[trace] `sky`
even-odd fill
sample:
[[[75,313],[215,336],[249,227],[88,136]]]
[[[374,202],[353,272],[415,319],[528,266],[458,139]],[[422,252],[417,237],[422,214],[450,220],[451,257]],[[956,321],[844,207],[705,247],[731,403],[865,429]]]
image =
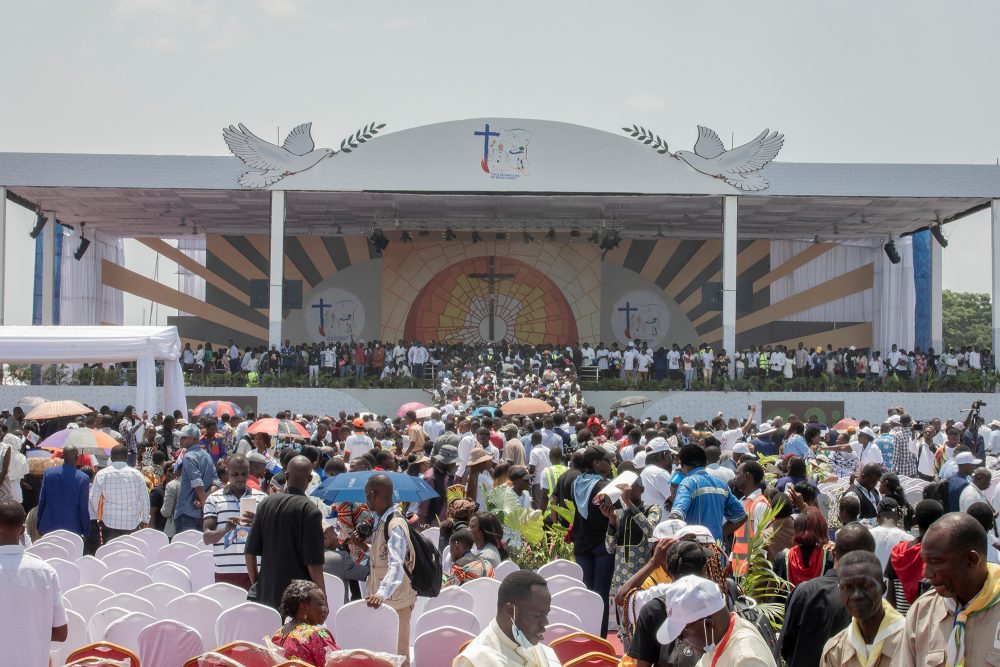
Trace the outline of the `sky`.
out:
[[[712,2],[516,0],[490,5],[449,0],[360,2],[312,0],[127,0],[82,2],[76,1],[5,2],[0,35],[0,61],[5,62],[4,104],[0,106],[0,151],[225,155],[220,128],[241,121],[267,138],[310,120],[317,146],[336,144],[344,134],[374,119],[388,124],[387,132],[454,119],[489,116],[559,120],[612,131],[633,122],[648,126],[673,143],[694,143],[698,123],[745,142],[767,127],[786,134],[779,161],[995,164],[1000,156],[1000,89],[993,47],[1000,3],[949,3],[921,0],[850,1],[821,3],[781,0],[757,3],[716,0]],[[945,289],[989,292],[989,213],[981,213],[948,226],[943,275]],[[31,298],[20,276],[31,275],[30,215],[9,205],[5,270],[7,324],[30,323]],[[153,277],[154,254],[131,241],[125,249],[128,268]],[[140,324],[149,303],[126,295],[126,324]],[[172,282],[176,266],[160,262],[159,279]],[[158,323],[174,312],[160,308]]]

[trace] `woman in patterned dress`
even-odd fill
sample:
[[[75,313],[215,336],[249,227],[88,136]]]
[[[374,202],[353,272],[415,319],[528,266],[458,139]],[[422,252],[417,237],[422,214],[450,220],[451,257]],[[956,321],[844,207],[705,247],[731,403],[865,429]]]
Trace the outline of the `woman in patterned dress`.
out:
[[[272,643],[283,651],[285,657],[289,659],[295,658],[316,667],[324,667],[326,663],[326,652],[339,650],[329,630],[323,626],[329,611],[325,594],[314,582],[302,580],[293,580],[283,593],[279,607],[279,611],[286,622],[271,638]]]
[[[602,501],[600,507],[602,512],[609,520],[605,545],[607,550],[614,555],[614,567],[611,588],[612,596],[649,561],[651,554],[651,538],[655,527],[661,520],[661,506],[657,504],[647,506],[640,501],[644,489],[640,477],[631,485],[619,485],[622,507],[614,510],[611,504]]]

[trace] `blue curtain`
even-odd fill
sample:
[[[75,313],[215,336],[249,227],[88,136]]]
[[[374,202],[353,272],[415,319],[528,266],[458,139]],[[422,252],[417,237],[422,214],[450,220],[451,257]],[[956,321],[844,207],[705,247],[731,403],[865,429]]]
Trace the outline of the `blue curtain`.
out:
[[[926,350],[931,346],[931,247],[933,240],[930,231],[923,231],[912,235],[914,284],[915,290],[914,327],[914,334],[915,348]]]

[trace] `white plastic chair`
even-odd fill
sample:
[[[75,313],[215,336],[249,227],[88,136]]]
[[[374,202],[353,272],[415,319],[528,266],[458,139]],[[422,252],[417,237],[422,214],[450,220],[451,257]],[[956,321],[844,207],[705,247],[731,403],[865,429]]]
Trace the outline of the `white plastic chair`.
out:
[[[145,570],[149,564],[149,559],[142,554],[129,548],[123,548],[106,554],[101,559],[107,566],[109,571],[119,570],[125,568],[131,568],[137,570]]]
[[[557,559],[543,566],[538,569],[538,574],[546,579],[552,576],[559,574],[568,576],[582,582],[583,576],[583,571],[581,566],[574,562],[563,559]]]
[[[208,651],[219,645],[216,641],[215,630],[216,621],[223,612],[222,606],[214,600],[206,596],[196,593],[188,593],[168,603],[165,611],[164,618],[183,622],[198,631],[203,641],[203,651]]]
[[[480,632],[481,623],[473,612],[453,606],[445,606],[426,611],[418,618],[413,633],[415,637],[439,628],[451,627],[466,631],[476,635]]]
[[[480,627],[486,627],[496,616],[497,608],[498,590],[501,583],[491,578],[479,578],[467,582],[460,587],[472,595],[474,602],[471,610],[479,620]]]
[[[73,560],[74,558],[69,549],[61,544],[57,541],[50,541],[36,543],[26,549],[25,552],[47,561],[51,559],[59,559],[67,561]]]
[[[63,642],[50,642],[50,652],[53,656],[52,665],[64,665],[66,656],[72,651],[90,643],[88,637],[87,622],[81,614],[71,610],[66,610],[67,622],[67,639]]]
[[[119,542],[131,545],[134,547],[148,560],[156,551],[152,550],[147,542],[141,539],[135,538],[133,534],[130,534],[117,537],[110,543]]]
[[[579,628],[561,623],[550,623],[546,627],[544,631],[544,638],[542,644],[550,645],[552,641],[567,635],[578,632],[582,632]]]
[[[229,583],[223,582],[216,582],[195,591],[220,603],[224,610],[231,609],[247,601],[247,591],[239,587]]]
[[[147,573],[131,568],[125,568],[111,571],[100,580],[99,585],[109,589],[116,593],[130,592],[153,583],[152,579]]]
[[[138,634],[139,657],[142,667],[175,667],[204,652],[202,639],[197,630],[183,623],[173,620],[161,620],[146,626]]]
[[[142,541],[146,543],[148,547],[147,553],[150,555],[156,554],[160,548],[169,544],[169,539],[164,532],[151,528],[144,528],[131,534],[131,537]]]
[[[346,593],[347,589],[344,581],[338,577],[329,573],[324,573],[324,580],[328,607],[330,616],[335,617],[336,613],[345,603]]]
[[[202,532],[195,529],[189,529],[174,535],[170,542],[171,544],[184,543],[194,546],[196,546],[200,543],[204,543],[203,534]]]
[[[581,587],[581,582],[565,575],[554,575],[546,580],[550,595],[554,595],[559,592],[572,588]]]
[[[271,607],[257,603],[245,601],[241,604],[226,610],[219,615],[215,625],[216,645],[221,646],[237,641],[246,641],[258,643],[262,643],[264,637],[270,637],[283,624],[280,614]]]
[[[425,613],[436,608],[450,605],[471,611],[474,609],[474,599],[471,593],[458,586],[450,586],[446,588],[443,588],[438,596],[428,600],[425,607]]]
[[[413,645],[411,667],[434,667],[451,664],[463,645],[477,636],[462,629],[451,627],[442,627],[417,636]]]
[[[168,603],[187,593],[175,586],[159,582],[154,582],[135,591],[134,595],[143,599],[151,603],[156,611],[155,618],[163,618]]]
[[[158,551],[154,562],[173,562],[179,564],[183,564],[188,557],[202,551],[196,546],[186,542],[173,542],[161,548]]]
[[[395,610],[384,604],[376,609],[368,607],[364,599],[345,604],[337,613],[335,620],[335,640],[341,649],[364,649],[395,654],[397,649],[399,617]]]
[[[123,617],[132,612],[118,607],[114,607],[95,612],[90,618],[88,622],[88,636],[91,642],[102,641],[107,627],[116,620]]]
[[[80,573],[80,584],[97,584],[109,571],[107,565],[102,561],[91,555],[85,555],[75,561]]]
[[[604,604],[599,594],[581,587],[568,589],[552,595],[551,602],[552,606],[570,609],[580,618],[581,628],[584,632],[600,636],[601,624],[604,613]]]
[[[502,581],[511,574],[520,570],[519,566],[514,562],[510,560],[506,560],[501,562],[494,570],[494,576],[497,581]]]
[[[64,591],[75,587],[80,584],[80,571],[74,563],[60,558],[51,558],[46,562],[55,569],[59,584],[59,590]]]
[[[141,550],[134,544],[120,540],[112,540],[101,546],[96,550],[95,555],[97,558],[103,561],[106,555],[124,550],[133,552],[142,555]]]
[[[78,557],[83,556],[84,542],[82,536],[64,529],[58,529],[47,533],[37,541],[44,541],[49,538],[58,538],[69,542],[73,544],[74,548],[71,553]]]
[[[547,618],[550,625],[561,624],[582,630],[583,623],[577,614],[566,609],[556,606],[550,606],[550,610]]]
[[[103,640],[123,647],[135,652],[139,651],[138,634],[144,628],[158,620],[150,615],[138,612],[132,612],[118,619],[107,626]]]
[[[198,551],[189,556],[180,564],[186,568],[191,574],[191,582],[192,590],[196,591],[214,583],[214,561],[211,552]]]
[[[186,593],[192,592],[192,587],[191,574],[185,567],[169,561],[154,564],[149,566],[146,571],[152,578],[154,582],[169,584],[181,589]]]
[[[83,616],[84,620],[88,620],[92,616],[98,605],[103,600],[114,595],[113,591],[95,584],[82,584],[63,593],[63,597],[64,601],[69,608]]]
[[[77,543],[66,536],[73,534],[65,532],[61,533],[54,531],[46,534],[33,542],[34,545],[48,543],[56,544],[66,549],[74,559],[81,557],[83,553],[82,543]]]
[[[424,530],[420,533],[429,540],[436,547],[438,546],[440,537],[440,528],[436,527],[432,527]]]
[[[148,600],[132,593],[117,593],[101,601],[96,607],[95,612],[115,607],[123,609],[129,612],[141,612],[156,617],[157,613],[155,606]]]

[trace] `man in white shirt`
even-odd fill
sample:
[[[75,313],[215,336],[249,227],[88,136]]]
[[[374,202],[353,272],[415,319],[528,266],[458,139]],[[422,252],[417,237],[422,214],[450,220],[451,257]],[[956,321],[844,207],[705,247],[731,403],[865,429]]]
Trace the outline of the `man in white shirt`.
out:
[[[769,360],[771,377],[779,377],[783,375],[784,368],[786,360],[786,356],[780,347],[772,351]]]
[[[883,457],[880,448],[873,443],[877,437],[873,430],[869,426],[859,430],[856,441],[851,443],[854,453],[860,460],[861,466],[870,463],[884,464]]]
[[[431,418],[424,420],[422,426],[424,431],[428,438],[432,441],[436,440],[444,431],[444,423],[440,421],[441,414],[439,410],[432,411]]]
[[[133,532],[148,525],[150,516],[149,494],[144,477],[138,469],[129,467],[126,463],[127,449],[124,445],[118,445],[112,448],[109,466],[97,472],[91,485],[89,501],[91,512],[100,517],[101,536],[105,543],[115,537]]]
[[[458,451],[458,466],[456,474],[459,479],[464,478],[466,468],[468,464],[470,455],[472,450],[477,444],[475,433],[470,430],[470,423],[468,419],[462,418],[458,426],[458,434],[459,438]]]
[[[963,513],[967,513],[968,508],[976,502],[983,502],[993,507],[993,505],[987,497],[986,493],[991,483],[991,471],[986,468],[982,467],[976,469],[971,476],[970,483],[962,490],[959,501],[959,511]]]
[[[891,550],[899,543],[905,541],[911,541],[915,538],[909,533],[899,527],[899,522],[901,515],[901,509],[897,501],[892,498],[883,498],[878,502],[877,526],[870,529],[871,534],[875,540],[875,553],[881,563],[882,571],[884,571],[888,562]]]
[[[623,355],[622,376],[628,386],[637,386],[638,377],[637,366],[638,358],[639,354],[633,342],[630,341]]]
[[[25,528],[26,515],[20,503],[7,499],[0,501],[0,587],[3,603],[0,607],[0,625],[4,639],[2,664],[6,667],[43,667],[49,664],[50,642],[66,642],[68,634],[68,619],[63,605],[59,581],[55,569],[39,557],[26,553],[21,541]]]
[[[740,438],[744,437],[754,422],[752,421],[756,411],[756,405],[752,403],[749,407],[748,417],[740,427],[728,430],[726,421],[720,414],[712,419],[711,424],[713,431],[712,435],[719,441],[722,453],[728,453],[732,452],[733,447]]]
[[[345,439],[345,461],[348,461],[352,458],[360,456],[373,450],[374,446],[373,440],[366,434],[364,421],[360,418],[356,418],[353,422],[354,432]]]
[[[545,471],[550,464],[550,448],[542,444],[533,444],[530,455],[529,464],[529,471],[532,475],[532,480],[531,493],[536,507],[542,507],[542,499],[543,495],[541,487],[542,481]],[[533,437],[537,434],[532,433]]]
[[[472,640],[452,662],[452,667],[558,667],[561,663],[553,650],[543,642],[546,618],[551,608],[551,599],[546,580],[533,571],[519,570],[506,577],[500,585],[497,594],[497,613],[495,619]]]
[[[660,436],[648,441],[645,464],[640,473],[643,489],[641,500],[644,505],[659,505],[663,510],[667,499],[672,496],[670,485],[671,452],[668,441]]]
[[[667,359],[668,373],[671,380],[675,380],[679,378],[680,372],[680,366],[681,354],[677,345],[678,344],[673,344],[670,350],[667,354]]]
[[[595,354],[595,350],[590,347],[589,343],[585,342],[582,346],[580,351],[581,353],[581,362],[582,366],[591,366],[594,364]]]
[[[429,359],[429,352],[419,341],[415,341],[413,345],[409,348],[408,355],[408,359],[413,377],[421,380],[424,376],[424,368]]]

